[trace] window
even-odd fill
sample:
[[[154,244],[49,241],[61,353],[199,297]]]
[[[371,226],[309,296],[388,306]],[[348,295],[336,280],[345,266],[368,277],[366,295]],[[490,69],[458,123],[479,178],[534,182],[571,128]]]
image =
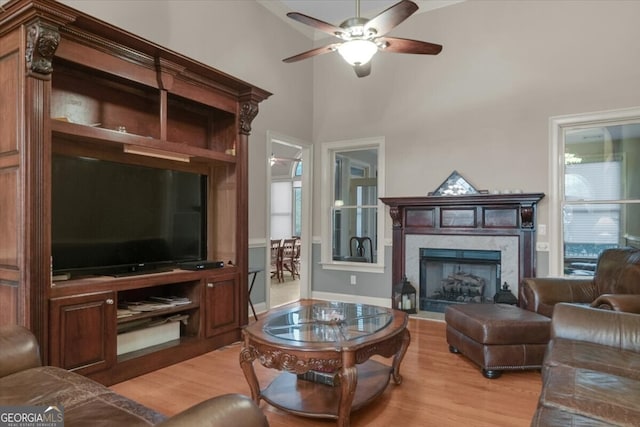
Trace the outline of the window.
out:
[[[302,220],[302,162],[297,162],[294,172],[293,183],[293,229],[292,236],[301,236]]]
[[[550,258],[550,273],[554,275],[593,276],[598,258],[604,249],[625,246],[640,246],[640,110],[624,110],[585,116],[575,116],[552,119],[552,151],[557,169],[552,169],[552,182],[557,184],[552,190],[551,214],[560,231],[552,247],[557,256]]]
[[[291,180],[273,181],[271,185],[271,234],[273,238],[287,238],[293,236],[300,236],[302,229],[302,162],[298,161],[292,166],[293,174]]]
[[[286,238],[291,236],[293,227],[292,208],[292,190],[293,186],[291,181],[277,181],[271,183],[271,234],[273,239]]]
[[[384,142],[383,138],[375,138],[323,144],[323,166],[326,172],[323,184],[323,210],[326,214],[323,223],[323,237],[322,264],[327,268],[369,271],[382,271],[384,254],[384,246],[382,237],[384,232],[384,210],[379,199],[383,193],[384,176],[383,172]]]

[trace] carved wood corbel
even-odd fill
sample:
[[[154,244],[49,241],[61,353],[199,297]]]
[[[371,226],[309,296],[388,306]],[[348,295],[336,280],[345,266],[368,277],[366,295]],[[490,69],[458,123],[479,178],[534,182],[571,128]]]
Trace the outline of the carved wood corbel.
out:
[[[258,107],[258,103],[254,101],[246,101],[241,104],[240,119],[240,133],[242,134],[249,135],[251,132],[251,124],[253,120],[257,115],[259,110]]]
[[[533,206],[520,206],[521,226],[522,228],[531,229],[534,227],[534,210]]]
[[[60,40],[60,34],[58,28],[53,25],[45,23],[40,20],[37,20],[28,25],[25,55],[27,70],[28,75],[47,80],[51,78],[51,74],[53,70],[52,63],[53,57],[58,47]]]
[[[400,208],[395,206],[391,206],[389,211],[392,221],[392,226],[395,228],[402,228],[402,219],[401,212]]]

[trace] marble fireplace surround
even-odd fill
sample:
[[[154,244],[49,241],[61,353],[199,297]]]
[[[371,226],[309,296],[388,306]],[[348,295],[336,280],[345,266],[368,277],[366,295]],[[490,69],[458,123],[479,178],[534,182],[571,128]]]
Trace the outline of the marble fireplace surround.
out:
[[[418,291],[420,270],[420,248],[500,250],[501,254],[501,281],[508,283],[513,294],[518,297],[518,285],[523,277],[535,277],[535,232],[537,203],[544,197],[544,193],[521,193],[519,194],[479,194],[459,196],[387,197],[380,200],[391,208],[389,212],[393,222],[392,247],[392,281],[390,288],[401,281],[404,274]]]
[[[507,282],[511,291],[516,297],[518,293],[518,237],[514,236],[453,235],[423,235],[414,234],[405,236],[405,264],[404,269],[407,279],[413,284],[417,291],[417,300],[420,296],[420,248],[479,250],[493,250],[501,252],[500,268],[501,274],[501,283]]]

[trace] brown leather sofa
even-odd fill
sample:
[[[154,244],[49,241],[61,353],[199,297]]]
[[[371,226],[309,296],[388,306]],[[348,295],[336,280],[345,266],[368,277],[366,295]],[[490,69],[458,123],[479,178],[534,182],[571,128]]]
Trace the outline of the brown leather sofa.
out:
[[[203,426],[268,427],[268,422],[261,410],[250,398],[239,394],[228,394],[206,400],[168,419],[163,415],[112,391],[106,387],[87,378],[60,368],[49,366],[41,366],[38,342],[31,332],[20,326],[13,325],[0,327],[0,407],[9,406],[63,406],[65,426],[141,426],[186,427]]]
[[[640,418],[640,315],[599,309],[577,305],[560,303],[556,305],[551,324],[551,340],[546,351],[542,371],[543,384],[537,409],[531,423],[531,427],[568,426],[638,426]]]
[[[600,308],[627,312],[640,313],[640,249],[632,248],[606,249],[599,257],[594,277],[590,279],[566,278],[524,278],[519,287],[519,306],[551,318],[555,304],[562,302],[573,303],[578,303]]]

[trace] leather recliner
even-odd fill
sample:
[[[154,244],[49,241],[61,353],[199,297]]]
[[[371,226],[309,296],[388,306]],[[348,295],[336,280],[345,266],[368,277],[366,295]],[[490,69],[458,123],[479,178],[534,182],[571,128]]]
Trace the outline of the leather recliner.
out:
[[[568,278],[526,278],[522,280],[519,289],[519,306],[551,318],[556,303],[574,303],[588,305],[598,308],[635,313],[640,313],[640,249],[634,248],[617,248],[603,251],[598,260],[594,277],[590,279]]]

